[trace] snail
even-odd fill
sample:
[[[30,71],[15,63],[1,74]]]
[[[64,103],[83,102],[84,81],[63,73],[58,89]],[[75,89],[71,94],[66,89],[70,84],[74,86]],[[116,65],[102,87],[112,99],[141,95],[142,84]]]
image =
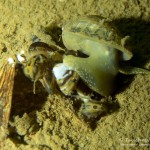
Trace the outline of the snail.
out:
[[[61,62],[62,62],[62,56],[59,52],[55,51],[57,50],[56,47],[52,46],[50,46],[47,44],[43,42],[35,42],[31,44],[28,50],[28,52],[26,56],[26,60],[24,64],[23,63],[23,68],[24,74],[34,82],[34,87],[33,91],[35,94],[35,83],[39,80],[50,95],[51,94],[56,93],[57,90],[56,85],[55,79],[53,73],[52,74],[52,69],[56,63]]]
[[[110,20],[97,16],[88,16],[86,17],[82,17],[71,21],[67,23],[63,26],[62,35],[62,39],[66,48],[70,51],[70,49],[75,51],[79,50],[89,56],[85,58],[76,57],[72,55],[64,56],[63,60],[63,64],[71,70],[77,72],[84,82],[94,91],[98,93],[103,96],[108,96],[112,94],[114,90],[115,80],[116,76],[119,72],[125,74],[149,73],[149,71],[141,68],[122,66],[120,62],[126,61],[131,59],[133,55],[131,51],[126,48],[125,47],[126,42],[129,37],[127,36],[122,39],[116,28],[112,25]]]

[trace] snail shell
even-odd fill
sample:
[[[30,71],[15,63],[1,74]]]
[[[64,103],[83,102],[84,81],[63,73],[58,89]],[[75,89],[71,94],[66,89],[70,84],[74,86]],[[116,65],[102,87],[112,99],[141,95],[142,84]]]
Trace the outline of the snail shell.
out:
[[[76,91],[76,86],[80,77],[79,76],[77,73],[71,70],[69,70],[69,68],[62,63],[60,63],[56,65],[53,68],[53,73],[55,77],[57,83],[60,89],[64,94],[68,96],[72,95],[72,93],[75,89]]]
[[[132,54],[129,50],[124,47],[124,45],[126,38],[122,39],[119,34],[117,30],[112,26],[110,21],[106,19],[96,16],[91,16],[87,17],[83,17],[79,19],[73,20],[67,23],[63,28],[62,37],[64,44],[67,48],[67,49],[76,51],[79,50],[89,56],[88,58],[81,58],[70,55],[64,56],[63,63],[68,66],[70,70],[73,70],[79,74],[79,75],[90,88],[94,91],[104,96],[108,96],[113,92],[114,88],[114,84],[115,78],[119,71],[119,62],[122,61],[128,60],[132,58]]]
[[[27,56],[27,60],[25,64],[24,63],[24,68],[23,70],[25,75],[29,78],[34,82],[34,94],[35,92],[35,83],[39,80],[47,91],[47,92],[52,94],[53,93],[57,91],[56,82],[54,76],[52,72],[52,69],[56,63],[62,62],[62,56],[59,52],[55,51],[58,49],[56,47],[50,46],[48,44],[41,42],[35,42],[30,45]]]
[[[100,101],[90,100],[82,104],[82,106],[80,110],[81,110],[82,114],[84,114],[86,117],[91,118],[95,118],[104,113],[107,112],[107,107],[105,103]]]

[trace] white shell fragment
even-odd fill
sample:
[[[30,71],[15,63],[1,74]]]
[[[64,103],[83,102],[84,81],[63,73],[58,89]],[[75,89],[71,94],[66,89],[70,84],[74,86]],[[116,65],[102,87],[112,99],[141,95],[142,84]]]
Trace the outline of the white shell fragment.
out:
[[[13,64],[14,63],[14,59],[10,57],[8,59],[9,64]]]
[[[11,57],[10,57],[7,59],[9,64],[12,65],[13,68],[15,66],[15,62],[13,58]]]
[[[22,51],[18,54],[17,53],[17,58],[20,63],[24,62],[25,60],[25,58],[21,55],[25,54],[24,50],[20,50]]]

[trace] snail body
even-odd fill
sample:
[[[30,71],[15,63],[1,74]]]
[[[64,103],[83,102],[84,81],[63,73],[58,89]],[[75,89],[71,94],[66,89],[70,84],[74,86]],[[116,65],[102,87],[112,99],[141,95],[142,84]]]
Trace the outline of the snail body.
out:
[[[72,55],[64,56],[63,63],[71,69],[69,70],[73,70],[79,74],[79,75],[90,88],[94,91],[104,96],[108,96],[112,94],[114,90],[115,80],[116,75],[120,72],[126,74],[143,73],[144,71],[143,69],[131,67],[127,69],[129,67],[120,68],[120,62],[126,61],[131,59],[133,55],[131,51],[125,48],[125,44],[128,36],[122,38],[115,27],[112,24],[110,20],[97,16],[90,16],[86,17],[82,17],[71,21],[66,24],[63,28],[62,37],[64,44],[67,49],[76,51],[78,50],[84,53],[89,56],[86,58],[76,57]]]

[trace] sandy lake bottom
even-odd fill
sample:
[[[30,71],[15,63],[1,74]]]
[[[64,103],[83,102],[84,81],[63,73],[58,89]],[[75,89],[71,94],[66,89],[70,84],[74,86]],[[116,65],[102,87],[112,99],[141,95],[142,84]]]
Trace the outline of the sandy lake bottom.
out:
[[[15,149],[24,150],[30,149],[33,150],[64,150],[122,150],[135,149],[148,150],[150,142],[150,85],[150,75],[145,75],[123,76],[117,90],[113,96],[118,105],[116,109],[100,118],[87,121],[77,112],[79,108],[72,99],[61,95],[48,95],[39,82],[36,86],[36,94],[33,94],[33,83],[23,75],[21,66],[16,67],[12,100],[12,105],[9,126],[10,129],[8,137],[3,142],[1,148],[5,150]],[[47,27],[53,23],[60,27],[71,18],[86,15],[100,15],[113,20],[123,36],[129,35],[131,39],[130,43],[133,51],[134,56],[130,62],[131,65],[148,69],[150,69],[150,1],[146,0],[122,0],[118,1],[114,0],[44,0],[19,0],[15,1],[11,0],[1,0],[0,3],[0,64],[2,65],[6,59],[6,58],[18,53],[22,50],[28,50],[28,48],[32,42],[31,38],[34,34],[46,43],[50,43],[52,39],[49,35],[43,32],[43,27]]]

